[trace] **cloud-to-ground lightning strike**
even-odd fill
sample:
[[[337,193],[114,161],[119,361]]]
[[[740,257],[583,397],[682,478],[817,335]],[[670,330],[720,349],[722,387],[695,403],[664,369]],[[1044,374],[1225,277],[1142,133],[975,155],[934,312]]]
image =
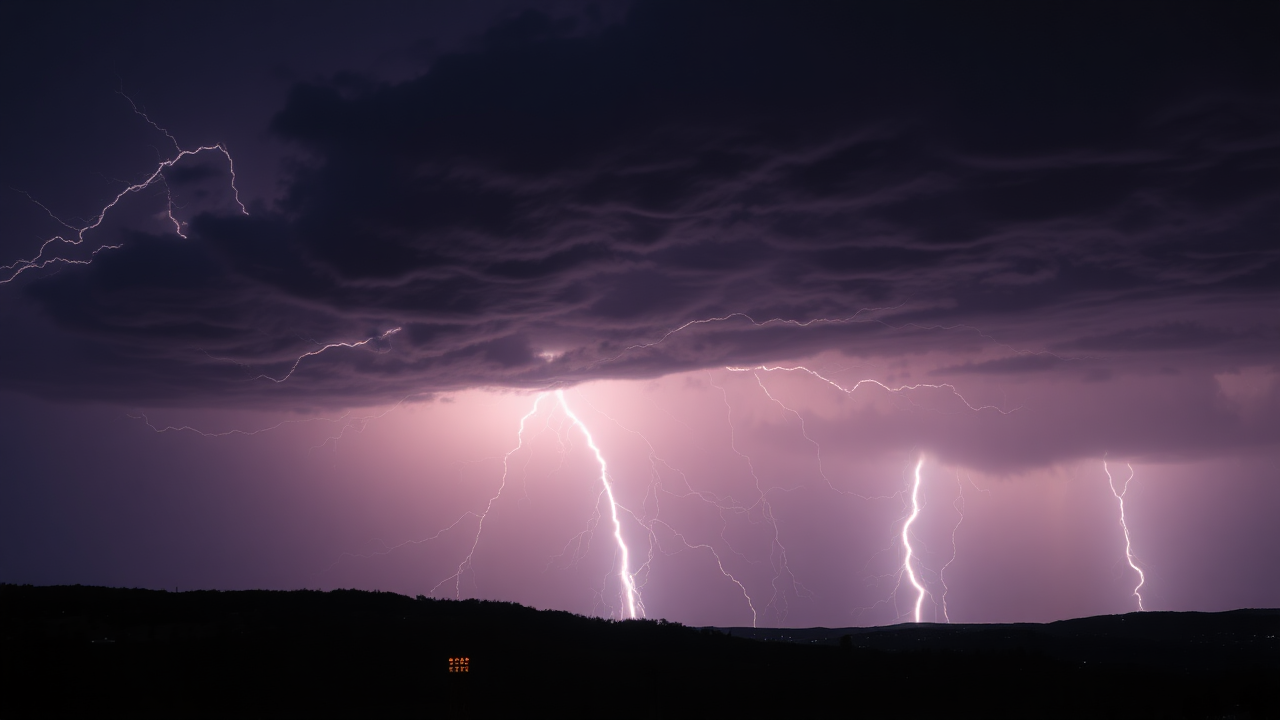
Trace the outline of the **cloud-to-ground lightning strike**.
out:
[[[758,505],[761,509],[763,519],[773,530],[770,549],[770,562],[775,574],[772,581],[773,595],[765,608],[773,608],[780,620],[786,619],[787,609],[785,590],[781,594],[781,606],[779,606],[779,582],[784,574],[790,579],[791,590],[798,597],[803,598],[811,596],[808,590],[801,584],[792,571],[788,561],[787,550],[782,541],[781,533],[768,496],[770,492],[781,488],[770,488],[766,490],[762,485],[750,456],[737,448],[736,433],[732,420],[732,407],[729,402],[726,390],[712,381],[710,384],[721,392],[728,415],[728,423],[730,431],[730,448],[743,459],[753,480],[757,494],[757,500],[745,510],[749,511]]]
[[[728,570],[716,549],[704,543],[690,543],[679,530],[646,509],[640,515],[618,503],[605,457],[585,424],[569,406],[563,388],[554,391],[556,401],[571,429],[576,426],[582,433],[600,468],[600,499],[608,499],[618,555],[614,566],[621,586],[627,617],[644,617],[644,607],[638,578],[650,571],[655,549],[671,554],[661,547],[656,528],[660,524],[687,549],[706,550],[712,554],[720,573],[740,589],[752,614],[752,626],[758,623],[759,613],[745,585]],[[772,607],[779,620],[786,617],[786,593],[780,583],[789,584],[797,597],[806,597],[808,592],[790,570],[786,551],[768,496],[769,492],[785,488],[765,488],[755,474],[750,457],[737,447],[730,415],[731,449],[746,461],[756,484],[757,498],[749,508],[732,501],[728,504],[690,486],[687,494],[673,493],[675,497],[695,496],[702,501],[711,503],[722,513],[726,510],[748,514],[757,506],[761,508],[764,522],[773,529],[771,558],[774,574],[772,585],[774,593],[765,609]],[[922,388],[945,390],[954,395],[971,411],[992,410],[1005,414],[1010,412],[997,407],[969,403],[951,384],[889,386],[871,378],[847,387],[808,367],[761,365],[747,368],[728,367],[729,372],[751,372],[761,390],[769,400],[799,420],[801,434],[818,452],[818,472],[828,487],[837,492],[867,500],[903,497],[905,492],[883,497],[869,497],[835,487],[823,469],[821,447],[807,432],[804,415],[784,404],[764,383],[761,372],[802,372],[849,395],[865,384],[873,384],[892,394],[902,394]],[[543,392],[537,396],[531,409],[520,419],[517,444],[503,456],[503,473],[497,490],[482,511],[467,511],[446,527],[427,538],[405,542],[370,554],[343,553],[334,564],[346,557],[365,557],[388,554],[405,545],[429,542],[456,528],[468,518],[477,518],[476,533],[469,552],[459,563],[455,572],[432,587],[432,594],[451,579],[455,583],[455,597],[461,597],[461,585],[466,571],[474,566],[474,557],[487,516],[503,492],[510,476],[510,457],[526,446],[525,434],[529,420],[540,412],[542,398],[551,393]],[[906,557],[897,574],[900,583],[903,572],[918,594],[912,612],[913,621],[920,622],[924,595],[929,592],[916,572],[917,557],[911,544],[910,531],[921,510],[919,503],[921,468],[918,462],[911,494],[911,513],[903,521],[901,537]],[[632,572],[632,553],[623,536],[620,511],[629,515],[649,533],[649,558]],[[296,357],[287,372],[278,377],[262,374],[255,377],[281,383],[292,377],[305,359],[338,347],[355,348],[389,337],[401,329],[397,327],[361,341],[330,343]],[[142,418],[156,432],[188,430],[207,436],[258,433],[235,430],[224,433],[207,433],[188,427],[155,427]],[[641,435],[649,448],[651,461],[657,456],[653,445]],[[731,414],[727,391],[713,383],[721,392]],[[729,550],[737,552],[726,540]]]
[[[921,471],[924,460],[922,455],[915,466],[911,497],[912,512],[904,523],[901,535],[905,553],[903,569],[911,585],[916,589],[917,593],[913,616],[914,622],[919,623],[921,619],[921,610],[926,591],[924,586],[919,582],[911,565],[913,558],[913,551],[910,541],[910,528],[920,513],[919,496],[919,491],[921,483]]]
[[[545,392],[536,396],[532,407],[520,420],[517,436],[517,444],[503,456],[503,472],[498,490],[489,500],[484,511],[478,514],[479,521],[471,547],[467,554],[459,564],[455,573],[443,579],[432,588],[429,594],[434,594],[436,590],[450,580],[455,580],[455,597],[461,598],[461,578],[466,569],[472,566],[474,555],[479,543],[485,520],[505,488],[509,473],[509,462],[511,455],[520,450],[524,444],[524,432],[527,421],[536,414]],[[468,515],[476,515],[469,511],[448,527],[435,534],[433,538],[455,526]]]
[[[1138,610],[1145,611],[1140,591],[1145,582],[1145,575],[1141,568],[1136,564],[1132,551],[1130,537],[1125,516],[1124,499],[1130,482],[1134,476],[1134,471],[1131,464],[1127,464],[1130,474],[1118,492],[1115,486],[1114,480],[1109,470],[1105,457],[1103,463],[1109,486],[1119,505],[1119,522],[1122,529],[1125,541],[1125,554],[1128,564],[1139,575],[1139,581],[1132,593],[1137,600]]]
[[[623,430],[639,437],[647,445],[653,480],[648,488],[643,506],[644,513],[639,515],[628,510],[634,519],[648,530],[650,543],[647,560],[636,569],[635,577],[648,572],[653,562],[655,548],[665,555],[675,554],[662,548],[655,526],[662,525],[688,550],[704,550],[710,553],[721,575],[733,583],[742,594],[752,615],[752,627],[757,627],[759,617],[752,598],[745,585],[727,569],[718,551],[711,545],[704,543],[691,544],[683,533],[661,518],[661,505],[660,496],[664,492],[678,499],[695,498],[716,508],[721,513],[722,521],[724,510],[746,513],[749,509],[740,506],[723,504],[719,498],[694,489],[683,471],[673,467],[658,455],[651,441],[639,431],[627,427],[617,420],[587,403],[593,411],[603,416]],[[683,481],[686,492],[677,493],[663,487],[659,463],[678,474]],[[722,524],[720,538],[733,552],[741,557],[724,536],[724,528]],[[653,497],[655,512],[651,518],[648,514],[648,498]],[[678,548],[675,553],[682,552]]]
[[[67,237],[57,235],[45,241],[33,257],[18,260],[8,265],[0,266],[0,284],[8,284],[26,271],[40,269],[54,264],[89,265],[99,252],[122,247],[118,245],[104,244],[93,250],[88,259],[76,259],[53,255],[46,258],[45,253],[50,247],[58,244],[78,246],[84,242],[88,233],[101,225],[109,212],[127,196],[137,193],[157,183],[165,183],[164,172],[185,158],[205,152],[214,151],[221,153],[227,160],[234,200],[243,214],[248,215],[248,211],[240,200],[235,183],[236,178],[232,156],[223,144],[201,146],[194,149],[182,149],[172,135],[154,122],[134,104],[133,100],[124,95],[128,99],[134,111],[153,127],[164,134],[174,145],[176,153],[172,158],[160,160],[155,170],[142,181],[128,185],[103,206],[89,222],[80,226],[73,225],[54,214],[48,207],[27,194],[28,198],[46,212],[50,217],[74,234]],[[172,216],[174,204],[172,195],[168,195],[167,215],[174,225],[174,232],[181,237],[186,237],[182,230],[183,223]]]
[[[605,459],[589,431],[568,406],[562,389],[556,389],[555,394],[560,407],[572,423],[581,430],[600,467],[600,479],[610,504],[611,515],[614,527],[614,534],[621,558],[618,575],[625,593],[626,601],[630,618],[637,618],[637,606],[643,615],[643,603],[639,600],[634,578],[629,568],[629,550],[622,535],[622,528],[618,513],[618,505],[612,488]]]
[[[958,471],[956,476],[958,491],[958,495],[951,505],[958,512],[959,518],[952,530],[951,537],[952,555],[939,571],[939,582],[942,586],[941,603],[944,621],[950,623],[947,601],[949,589],[945,581],[945,570],[955,561],[957,554],[956,535],[964,519],[964,495],[963,486]]]
[[[126,95],[120,93],[142,119],[168,139],[176,152],[172,157],[160,160],[154,171],[142,181],[129,185],[117,194],[87,223],[78,227],[59,218],[46,206],[32,198],[52,218],[75,234],[67,237],[57,236],[46,241],[35,256],[0,268],[9,273],[0,279],[0,284],[8,283],[24,272],[57,264],[89,264],[99,252],[121,246],[104,244],[93,251],[87,260],[45,255],[57,243],[81,245],[89,233],[101,225],[109,212],[128,196],[165,181],[164,172],[186,158],[208,151],[218,151],[227,159],[235,201],[243,214],[249,214],[237,194],[233,158],[222,144],[184,150],[171,133],[156,123]],[[621,507],[616,500],[605,459],[586,426],[570,408],[562,390],[555,390],[557,403],[571,423],[581,430],[600,467],[601,494],[608,499],[614,535],[621,561],[617,572],[624,592],[629,617],[643,616],[644,611],[636,578],[630,567],[630,551],[623,537],[619,509],[632,515],[650,534],[651,552],[656,543],[655,524],[663,524],[688,548],[706,549],[711,552],[721,573],[741,589],[756,623],[757,611],[745,586],[726,569],[718,553],[709,545],[688,543],[680,532],[656,517],[650,520]],[[731,437],[732,449],[746,461],[756,484],[758,496],[752,507],[726,506],[719,498],[708,499],[705,493],[689,490],[705,502],[713,502],[718,509],[749,513],[754,506],[761,506],[764,520],[774,531],[771,563],[775,572],[773,582],[774,596],[769,603],[781,619],[786,615],[784,591],[779,605],[779,582],[787,575],[793,592],[802,597],[807,593],[788,567],[787,556],[767,493],[777,488],[765,489],[756,475],[749,456],[742,452]],[[830,488],[835,489],[822,468],[821,449],[804,428],[804,418],[772,396],[755,371],[802,371],[846,393],[852,393],[865,383],[874,384],[891,393],[898,394],[923,388],[944,389],[955,395],[971,410],[994,409],[1002,413],[1012,412],[991,406],[975,406],[966,401],[951,384],[922,384],[891,387],[875,380],[861,380],[851,387],[845,387],[809,367],[760,366],[749,368],[729,367],[730,371],[752,371],[766,396],[800,419],[802,435],[818,450],[819,473]],[[694,326],[742,318],[758,327],[780,324],[803,328],[818,324],[837,324],[875,322],[894,327],[876,318],[864,318],[864,314],[897,308],[866,308],[844,318],[817,318],[805,321],[776,318],[759,321],[744,313],[731,313],[725,316],[690,321],[664,334],[657,341],[629,346],[621,354],[653,347]],[[434,586],[432,592],[451,579],[455,581],[455,596],[460,595],[462,576],[472,565],[485,519],[507,484],[510,455],[523,448],[526,422],[538,412],[543,394],[538,395],[530,412],[521,418],[517,445],[503,457],[503,475],[497,492],[489,501],[483,512],[467,512],[447,527],[422,542],[437,538],[469,517],[476,517],[479,522],[472,547],[453,575]],[[359,341],[329,343],[296,357],[286,372],[279,376],[262,373],[250,379],[283,383],[292,377],[306,359],[336,348],[356,348],[387,338],[400,331],[399,326]],[[919,619],[924,590],[909,563],[913,560],[907,532],[920,510],[916,507],[904,525],[903,540],[908,555],[903,567],[920,594],[915,605],[915,620]],[[220,433],[208,433],[188,426],[156,428],[142,415],[141,420],[158,433],[186,430],[210,437],[238,434],[253,435],[279,426],[251,431],[232,430]],[[169,193],[167,213],[177,235],[184,238],[183,225],[173,214],[174,200]],[[919,467],[912,499],[914,506],[919,486]],[[966,327],[919,329],[973,329]],[[346,420],[345,415],[334,422]]]
[[[866,500],[875,499],[888,499],[897,495],[872,498],[836,488],[827,477],[822,467],[821,446],[808,435],[803,416],[773,395],[760,379],[759,372],[788,371],[804,372],[851,396],[863,384],[875,385],[892,394],[905,396],[905,392],[922,388],[947,390],[972,411],[991,410],[1007,415],[1019,409],[1006,410],[990,405],[975,406],[962,396],[952,384],[921,384],[892,387],[873,379],[863,379],[851,386],[847,387],[806,366],[774,366],[762,365],[754,367],[727,367],[730,372],[751,372],[765,395],[782,409],[796,416],[800,421],[801,435],[817,449],[820,476],[832,490]],[[901,537],[906,557],[897,575],[900,584],[903,573],[918,592],[913,613],[914,622],[920,622],[923,598],[927,591],[916,575],[911,565],[914,553],[909,541],[909,529],[921,510],[918,500],[921,478],[922,456],[916,466],[911,495],[911,513],[904,521]],[[943,615],[948,623],[949,617],[945,604],[946,585],[942,573],[955,557],[955,533],[958,528],[958,522],[952,533],[953,555],[939,573],[939,582],[943,587]],[[962,520],[964,511],[957,507]]]

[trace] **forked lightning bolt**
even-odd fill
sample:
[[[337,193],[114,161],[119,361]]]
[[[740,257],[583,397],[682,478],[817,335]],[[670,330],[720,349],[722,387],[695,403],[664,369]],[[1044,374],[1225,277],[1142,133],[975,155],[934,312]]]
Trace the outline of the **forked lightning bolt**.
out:
[[[657,542],[654,527],[661,523],[687,548],[708,549],[723,574],[741,589],[756,621],[756,608],[744,585],[728,572],[714,548],[705,544],[690,544],[683,535],[656,514],[648,516],[647,505],[639,515],[618,504],[606,459],[586,425],[570,407],[562,389],[537,394],[530,410],[520,419],[516,445],[502,457],[503,471],[498,488],[481,512],[467,511],[452,524],[421,543],[438,537],[471,517],[478,520],[472,546],[453,574],[434,586],[433,593],[452,579],[456,598],[461,595],[462,575],[469,569],[474,572],[474,558],[487,517],[506,488],[512,455],[524,448],[527,422],[538,414],[543,399],[551,394],[572,429],[580,430],[599,467],[600,497],[608,499],[616,549],[615,568],[627,614],[631,618],[644,617],[644,603],[635,577],[648,571]],[[0,267],[0,285],[10,283],[27,271],[58,265],[88,265],[101,253],[121,246],[103,243],[91,251],[72,258],[58,254],[58,249],[82,245],[124,199],[158,184],[164,186],[168,201],[167,216],[176,235],[185,239],[184,224],[174,215],[175,203],[164,173],[189,157],[217,151],[226,159],[234,201],[242,214],[249,214],[239,197],[233,158],[222,143],[184,150],[173,135],[150,118],[132,99],[122,93],[134,112],[172,144],[173,155],[160,159],[154,169],[141,181],[126,185],[86,222],[79,220],[74,224],[59,217],[45,204],[26,196],[69,232],[46,239],[33,256]],[[756,499],[752,505],[726,504],[720,498],[689,488],[689,493],[715,505],[721,511],[750,513],[756,507],[773,531],[770,558],[773,570],[773,596],[768,604],[782,619],[786,616],[786,590],[779,585],[788,577],[792,593],[803,597],[806,591],[791,571],[769,494],[784,488],[764,488],[749,455],[738,448],[733,426],[733,412],[726,390],[712,383],[722,394],[729,413],[730,448],[744,460],[755,483]],[[675,336],[702,326],[746,320],[755,328],[780,325],[803,329],[815,325],[877,323],[893,330],[972,330],[990,341],[995,339],[970,326],[927,326],[910,323],[896,327],[870,313],[899,310],[900,306],[862,309],[847,317],[796,320],[775,318],[760,321],[740,312],[686,322],[650,342],[630,345],[614,357],[596,361],[590,367],[615,361],[629,353],[655,348]],[[891,386],[869,378],[847,386],[805,366],[759,365],[725,368],[732,372],[751,372],[768,398],[799,419],[801,435],[817,449],[819,474],[831,489],[845,494],[829,481],[822,463],[821,447],[808,434],[803,417],[773,396],[761,380],[759,373],[802,372],[848,395],[867,383],[912,402],[910,392],[925,389],[946,391],[958,398],[970,411],[994,410],[1002,414],[1016,412],[991,405],[973,405],[951,383]],[[924,598],[928,592],[922,576],[925,570],[912,544],[912,528],[921,513],[922,454],[915,465],[910,494],[910,514],[902,520],[901,540],[905,556],[897,578],[904,576],[917,593],[911,618],[920,623]],[[1123,504],[1134,469],[1118,490],[1104,458],[1104,470],[1119,507],[1119,521],[1125,537],[1125,557],[1140,579],[1133,591],[1139,610],[1144,610],[1141,592],[1146,577],[1134,558]],[[306,359],[336,348],[354,348],[385,340],[402,329],[397,326],[361,341],[329,343],[297,357],[282,376],[261,374],[252,379],[282,383],[290,379]],[[622,513],[632,516],[650,535],[649,558],[632,573],[632,556],[623,534]],[[292,420],[262,430],[207,433],[188,426],[158,428],[144,416],[138,417],[157,433],[192,431],[211,438],[233,434],[251,435],[276,428]],[[952,533],[952,556],[940,573],[943,615],[949,620],[946,607],[946,585],[942,574],[955,558],[955,536],[959,523]],[[342,432],[353,425],[347,415],[326,422],[344,423]],[[963,488],[956,508],[963,522]],[[1021,350],[1002,345],[1021,354],[1052,354]],[[355,419],[362,423],[382,415]],[[657,456],[649,444],[651,461]]]
[[[667,556],[687,550],[702,550],[708,552],[714,560],[721,575],[735,585],[741,593],[752,615],[752,627],[757,627],[759,617],[753,600],[745,585],[725,567],[724,560],[712,545],[705,543],[690,543],[686,536],[661,517],[661,496],[665,493],[677,499],[696,499],[717,508],[722,518],[720,538],[730,550],[741,557],[724,536],[724,510],[747,513],[748,509],[736,504],[725,504],[717,497],[694,489],[684,472],[672,466],[658,455],[653,443],[643,434],[624,425],[616,419],[587,403],[592,410],[625,431],[639,437],[647,446],[652,478],[642,505],[643,514],[626,511],[649,532],[649,551],[646,560],[637,569],[634,575],[648,574],[653,562],[655,550]],[[663,466],[680,476],[686,492],[673,492],[664,486],[659,466]],[[684,547],[671,551],[663,548],[655,527],[659,525],[666,529]],[[649,498],[653,498],[654,512],[652,518],[648,514]],[[644,587],[641,583],[637,591]]]
[[[562,389],[556,389],[555,394],[562,409],[573,425],[581,430],[600,467],[600,480],[609,502],[614,529],[614,537],[617,543],[621,559],[618,575],[624,589],[626,601],[630,618],[637,618],[637,605],[643,614],[643,604],[639,603],[634,577],[630,570],[630,553],[622,534],[622,528],[618,513],[618,506],[609,476],[606,462],[589,431],[568,406]]]
[[[956,475],[958,494],[952,505],[959,517],[952,530],[951,539],[952,555],[939,571],[939,582],[942,586],[941,603],[944,621],[950,623],[947,601],[949,589],[945,581],[945,570],[956,560],[957,552],[956,535],[964,519],[964,496],[963,485],[960,479],[958,470]]]
[[[804,366],[777,366],[761,365],[753,367],[730,367],[726,369],[732,372],[751,372],[768,399],[799,419],[801,433],[805,440],[815,447],[817,454],[819,475],[831,490],[866,500],[877,499],[889,499],[898,495],[869,497],[837,488],[826,475],[822,465],[821,447],[807,432],[803,416],[797,411],[782,403],[764,384],[758,372],[803,372],[846,394],[852,394],[864,384],[874,385],[892,394],[906,396],[906,392],[924,388],[946,390],[956,397],[971,411],[994,410],[1002,414],[1010,414],[1018,409],[1007,410],[989,405],[976,406],[963,397],[952,384],[920,384],[892,387],[873,379],[864,379],[850,386],[842,385],[821,373]],[[901,538],[906,557],[897,575],[900,582],[904,574],[917,593],[913,614],[914,622],[920,622],[923,599],[927,591],[912,566],[914,552],[910,542],[910,528],[920,513],[919,496],[923,458],[921,457],[916,465],[911,492],[911,513],[904,520]],[[950,622],[945,603],[946,587],[943,573],[955,558],[955,534],[959,526],[958,522],[952,532],[952,556],[939,572],[938,582],[943,586],[943,616]],[[957,511],[963,520],[963,509],[957,506]],[[957,501],[962,503],[963,489]]]
[[[1105,457],[1103,463],[1109,486],[1119,505],[1119,522],[1122,529],[1125,541],[1125,554],[1128,564],[1139,575],[1139,581],[1132,593],[1137,600],[1138,610],[1143,612],[1144,608],[1140,589],[1145,583],[1145,575],[1141,568],[1136,564],[1132,551],[1129,532],[1125,516],[1124,500],[1129,484],[1135,475],[1131,464],[1127,464],[1130,474],[1118,492],[1115,486],[1114,480],[1109,470]]]
[[[750,456],[737,448],[736,431],[732,419],[732,409],[725,388],[718,386],[709,378],[710,385],[721,391],[728,416],[728,423],[730,431],[730,448],[743,459],[753,480],[757,496],[755,503],[745,509],[749,512],[759,505],[765,523],[774,530],[770,548],[770,560],[774,574],[771,584],[773,594],[765,608],[773,608],[780,621],[785,619],[788,611],[785,588],[780,590],[779,584],[785,574],[788,578],[791,591],[799,598],[807,598],[811,596],[810,591],[801,584],[790,568],[786,546],[782,542],[781,532],[768,497],[769,493],[783,488],[772,487],[767,490],[763,487]]]
[[[120,245],[103,244],[91,252],[88,259],[75,259],[52,255],[46,257],[46,251],[59,245],[80,246],[85,240],[87,234],[101,225],[109,212],[128,196],[139,192],[157,183],[165,183],[164,172],[185,158],[207,152],[217,151],[227,159],[234,199],[243,214],[248,215],[248,211],[240,200],[235,183],[236,178],[233,159],[223,144],[201,146],[194,149],[182,149],[172,135],[154,122],[134,104],[126,95],[134,111],[153,127],[164,134],[174,145],[176,153],[172,158],[160,160],[157,166],[143,181],[128,185],[103,206],[89,222],[79,226],[73,225],[55,215],[48,207],[26,194],[29,199],[44,210],[50,217],[73,233],[69,236],[57,235],[45,241],[33,257],[18,260],[8,265],[0,266],[0,284],[7,284],[26,271],[39,269],[55,264],[84,265],[90,264],[100,251],[118,249]],[[174,201],[169,194],[167,212],[177,235],[185,238],[182,228],[183,224],[173,216]]]
[[[512,455],[523,447],[525,426],[528,420],[535,415],[545,394],[539,394],[535,398],[532,408],[520,419],[516,445],[503,456],[503,471],[498,490],[489,500],[484,511],[478,514],[469,511],[458,518],[454,523],[438,532],[428,540],[438,537],[444,532],[454,527],[468,516],[476,516],[480,520],[470,550],[459,564],[455,573],[443,579],[432,588],[429,594],[434,594],[436,590],[450,580],[455,580],[455,597],[461,598],[461,578],[466,569],[472,566],[473,558],[479,543],[485,520],[505,488],[509,473],[509,462]]]

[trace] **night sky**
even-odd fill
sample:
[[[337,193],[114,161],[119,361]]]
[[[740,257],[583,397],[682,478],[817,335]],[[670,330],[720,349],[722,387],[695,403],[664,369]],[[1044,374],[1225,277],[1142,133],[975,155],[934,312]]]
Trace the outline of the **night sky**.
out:
[[[0,19],[0,582],[197,589],[356,587],[444,597],[490,598],[607,617],[645,616],[701,625],[849,626],[912,621],[1039,621],[1136,610],[1219,610],[1280,605],[1280,90],[1276,3],[490,3],[4,4]]]

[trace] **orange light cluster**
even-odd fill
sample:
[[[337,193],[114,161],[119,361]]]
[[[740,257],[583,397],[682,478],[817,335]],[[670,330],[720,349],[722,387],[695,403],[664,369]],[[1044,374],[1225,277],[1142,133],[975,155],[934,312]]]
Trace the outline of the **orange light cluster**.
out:
[[[469,672],[469,657],[450,657],[449,660],[448,669],[450,673],[463,672]]]

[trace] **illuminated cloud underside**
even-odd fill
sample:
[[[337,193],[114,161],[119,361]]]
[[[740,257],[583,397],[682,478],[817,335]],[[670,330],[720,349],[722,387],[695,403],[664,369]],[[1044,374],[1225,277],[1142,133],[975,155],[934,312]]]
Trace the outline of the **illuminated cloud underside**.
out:
[[[1191,498],[1215,497],[1221,517],[1275,507],[1272,466],[1280,432],[1280,256],[1273,241],[1280,206],[1273,44],[1260,33],[1269,23],[1211,17],[1193,24],[1136,10],[1008,10],[999,22],[971,9],[919,14],[890,5],[824,6],[807,14],[769,5],[730,12],[711,4],[636,2],[623,16],[515,14],[394,79],[303,73],[285,95],[264,92],[259,53],[274,51],[245,44],[252,72],[230,78],[223,103],[268,96],[272,152],[294,153],[285,171],[211,136],[197,109],[145,110],[138,94],[111,94],[111,111],[66,113],[141,133],[105,146],[160,148],[142,163],[122,151],[118,170],[55,124],[0,135],[18,139],[0,243],[0,387],[23,418],[2,446],[15,494],[1,525],[14,528],[0,581],[44,576],[73,565],[37,562],[61,543],[38,538],[64,515],[37,507],[42,487],[89,481],[101,472],[76,463],[115,455],[104,436],[162,468],[102,463],[103,484],[78,486],[61,497],[93,497],[136,476],[141,487],[182,488],[221,516],[210,527],[236,526],[223,506],[201,493],[253,496],[236,478],[260,476],[256,458],[282,470],[251,487],[328,481],[307,527],[343,528],[308,545],[319,583],[392,584],[406,592],[500,597],[625,619],[655,613],[727,624],[1053,619],[1073,612],[1215,607],[1225,597],[1276,604],[1274,581],[1177,584],[1199,556],[1167,528],[1205,522],[1188,538],[1214,536],[1209,512],[1180,514]],[[1253,579],[1279,546],[1264,529],[1236,521],[1223,546],[1257,548],[1238,577]],[[305,544],[259,526],[260,541],[243,565],[266,586],[286,572],[260,551]],[[116,415],[73,433],[18,440],[43,418],[89,416],[105,402]],[[95,172],[109,188],[79,204],[48,190]],[[390,436],[436,454],[395,464]],[[59,19],[59,38],[102,31],[87,19]],[[222,48],[239,30],[191,36],[192,47]],[[28,99],[14,82],[14,118],[57,98]],[[146,557],[118,528],[97,536]],[[1129,479],[1117,484],[1107,458],[1129,466]],[[106,518],[135,512],[111,497]],[[61,529],[73,539],[105,519]],[[415,414],[432,418],[421,432],[407,431]],[[198,512],[172,499],[175,518]]]

